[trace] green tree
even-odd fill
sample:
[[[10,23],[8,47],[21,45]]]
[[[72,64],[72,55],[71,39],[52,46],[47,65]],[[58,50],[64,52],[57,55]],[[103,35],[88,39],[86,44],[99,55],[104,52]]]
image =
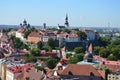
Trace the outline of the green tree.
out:
[[[62,29],[60,29],[59,28],[58,33],[61,33],[62,31]]]
[[[29,49],[28,45],[24,44],[20,39],[21,38],[16,38],[15,36],[11,36],[11,38],[13,42],[13,47],[17,49]]]
[[[18,38],[14,38],[13,43],[14,43],[14,47],[17,48],[21,48],[22,43],[23,44],[21,40]]]
[[[70,58],[72,55],[72,53],[67,53],[66,56],[68,58]]]
[[[109,45],[107,44],[110,44],[111,39],[106,37],[101,37],[97,40],[99,41],[99,46],[105,47]]]
[[[56,47],[55,46],[54,41],[52,38],[49,38],[47,44],[49,46],[52,48]]]
[[[34,56],[40,56],[40,50],[38,48],[34,48],[30,51],[30,55],[31,54]]]
[[[52,51],[52,48],[50,46],[46,45],[47,46],[43,46],[43,49],[47,51]]]
[[[94,53],[95,55],[99,55],[99,51],[104,48],[97,46],[95,46],[94,49]]]
[[[70,60],[69,59],[67,63],[70,64],[75,64],[80,61],[79,60],[77,57],[72,57]]]
[[[69,33],[72,32],[68,29],[64,29],[63,32]]]
[[[29,54],[29,55],[26,56],[25,61],[26,62],[36,62],[37,60],[34,56]]]
[[[40,40],[37,44],[37,46],[39,49],[43,49],[42,48],[44,45]]]
[[[84,53],[79,53],[81,54],[78,54],[74,57],[77,57],[79,61],[82,61],[84,56]]]
[[[116,61],[118,59],[114,56],[108,56],[107,59],[108,60]]]
[[[79,31],[79,28],[76,28],[73,30],[78,31]]]
[[[55,28],[48,28],[48,30],[52,30],[53,31],[58,30]]]
[[[27,38],[28,36],[32,31],[29,29],[25,31],[24,34],[24,38]]]
[[[85,32],[79,31],[77,31],[77,35],[79,36],[81,40],[86,40],[87,36]]]
[[[84,54],[85,53],[80,53],[76,55],[69,60],[68,59],[68,64],[76,64],[78,62],[83,60]]]
[[[33,32],[38,32],[38,31],[35,27],[31,27],[33,28],[27,29],[24,33],[24,38],[27,38],[30,33]]]
[[[104,58],[108,58],[106,57],[110,55],[110,51],[107,49],[102,49],[99,51],[99,55]]]
[[[23,44],[22,46],[21,44],[21,49],[25,49],[29,50],[29,46],[27,44]]]
[[[118,38],[114,40],[111,40],[111,45],[120,45],[120,38]]]
[[[38,70],[43,71],[44,68],[41,66],[36,66],[34,67]]]
[[[46,62],[46,65],[51,69],[55,68],[58,62],[58,60],[53,58],[48,58]]]
[[[76,47],[73,51],[77,53],[77,54],[80,53],[84,53],[84,48],[82,47]]]

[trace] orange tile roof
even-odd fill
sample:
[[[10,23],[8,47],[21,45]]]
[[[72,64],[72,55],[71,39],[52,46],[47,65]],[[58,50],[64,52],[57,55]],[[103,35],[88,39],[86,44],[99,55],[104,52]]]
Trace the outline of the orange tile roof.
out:
[[[68,75],[68,72],[71,71],[73,75],[82,76],[90,76],[91,71],[95,76],[101,77],[101,75],[99,73],[93,66],[89,65],[81,65],[75,64],[71,64],[69,65],[65,68],[61,74],[62,75]]]
[[[39,32],[31,32],[29,35],[29,37],[40,37],[41,36]]]

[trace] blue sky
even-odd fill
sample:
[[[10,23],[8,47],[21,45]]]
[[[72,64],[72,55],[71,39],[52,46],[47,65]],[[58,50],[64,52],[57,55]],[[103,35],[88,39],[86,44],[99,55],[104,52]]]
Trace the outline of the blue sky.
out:
[[[12,25],[16,24],[18,25],[25,19],[32,25],[42,25],[44,22],[48,24],[46,25],[57,26],[57,24],[64,25],[64,20],[67,12],[67,14],[68,14],[70,26],[75,26],[92,27],[107,27],[109,22],[111,27],[120,27],[120,0],[0,0],[0,24],[8,24]]]

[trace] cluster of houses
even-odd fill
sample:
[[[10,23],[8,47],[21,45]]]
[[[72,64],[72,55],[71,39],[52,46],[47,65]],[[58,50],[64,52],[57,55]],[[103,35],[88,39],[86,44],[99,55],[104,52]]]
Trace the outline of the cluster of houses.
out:
[[[62,32],[47,30],[46,28],[43,30],[39,30],[36,32],[31,32],[26,39],[25,37],[24,39],[24,32],[28,29],[30,28],[30,24],[27,24],[27,21],[24,21],[23,24],[20,24],[21,28],[20,28],[16,30],[12,30],[8,33],[5,34],[1,29],[0,36],[0,74],[1,80],[106,80],[106,78],[109,80],[119,80],[120,78],[120,61],[112,61],[106,60],[106,59],[99,56],[93,56],[93,47],[92,42],[89,46],[85,53],[83,61],[81,61],[76,64],[67,64],[68,59],[66,57],[66,43],[73,47],[73,46],[77,47],[81,41],[80,36],[78,36],[76,31],[71,29],[70,28],[70,33]],[[44,61],[39,60],[35,63],[26,63],[24,62],[24,58],[19,56],[19,55],[23,55],[28,53],[30,51],[24,50],[16,50],[12,47],[14,43],[10,40],[9,35],[13,35],[19,38],[24,42],[27,43],[31,43],[35,44],[39,42],[40,41],[46,43],[50,37],[51,38],[54,40],[58,40],[59,42],[59,46],[62,46],[61,50],[52,50],[52,52],[46,52],[45,50],[41,50],[42,57],[43,56],[47,56],[56,57],[56,56],[61,58],[59,62],[54,69],[49,69],[46,65]],[[81,30],[86,33],[88,42],[89,40],[94,40],[99,37],[99,34],[96,32],[92,30],[84,29],[85,30]],[[104,70],[99,69],[104,66],[112,71],[110,72],[112,73],[108,73]],[[44,67],[44,69],[43,70],[39,70],[34,67],[37,66],[35,65]],[[67,18],[66,19],[66,25],[68,25]],[[61,55],[62,53],[62,57],[60,57]]]
[[[61,31],[63,32],[59,32],[58,30],[54,31],[45,29],[47,28],[38,30],[38,32],[31,32],[26,39],[25,37],[24,39],[24,34],[26,30],[26,28],[28,29],[27,27],[25,28],[21,27],[23,28],[20,28],[16,31],[12,31],[8,33],[11,34],[12,34],[21,39],[22,41],[32,43],[38,43],[40,41],[46,43],[50,37],[51,38],[54,40],[58,40],[59,41],[58,45],[59,43],[59,46],[63,47],[68,44],[68,46],[74,45],[73,49],[74,47],[78,47],[81,42],[82,42],[80,38],[81,37],[77,35],[77,31],[70,29],[70,33],[65,32]],[[84,29],[83,28],[82,32],[85,32],[87,36],[87,40],[89,41],[97,39],[99,36],[100,35],[96,32],[92,30]],[[24,26],[26,23],[26,26],[28,25],[26,21],[23,22]]]
[[[51,69],[47,67],[44,61],[39,60],[35,63],[24,63],[24,60],[21,58],[17,58],[14,56],[3,58],[0,59],[0,74],[1,80],[106,80],[106,77],[109,80],[119,80],[120,78],[120,61],[110,61],[106,59],[99,56],[93,56],[93,48],[92,44],[90,44],[87,51],[86,52],[84,56],[84,57],[83,61],[81,61],[76,64],[67,64],[68,59],[64,57],[65,58],[61,58],[61,59],[54,69]],[[103,67],[108,68],[111,70],[111,73],[107,73],[106,70],[101,69],[99,69]],[[43,69],[42,71],[35,68],[36,65],[44,67],[44,71]],[[21,55],[24,52],[26,51],[21,51]],[[43,54],[47,52],[43,51],[42,50]],[[64,51],[65,49],[66,48],[61,49]],[[49,52],[47,53],[50,55],[51,55]],[[55,54],[51,54],[53,55],[55,55]]]

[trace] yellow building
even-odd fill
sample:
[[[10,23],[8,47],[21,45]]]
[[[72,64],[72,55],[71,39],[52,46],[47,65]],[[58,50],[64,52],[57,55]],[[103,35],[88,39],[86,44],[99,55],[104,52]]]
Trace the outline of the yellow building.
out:
[[[6,64],[2,64],[1,67],[2,70],[1,77],[2,80],[6,80]]]
[[[107,79],[110,80],[120,80],[120,73],[110,73],[112,74],[108,74]]]

